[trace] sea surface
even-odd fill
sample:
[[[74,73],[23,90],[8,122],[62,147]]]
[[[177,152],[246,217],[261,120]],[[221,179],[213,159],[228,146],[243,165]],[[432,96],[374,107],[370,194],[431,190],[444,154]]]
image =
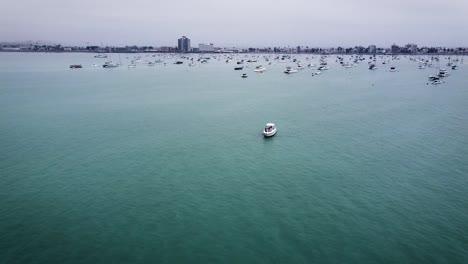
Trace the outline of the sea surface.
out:
[[[334,263],[468,263],[468,58],[439,85],[428,84],[427,77],[436,72],[436,68],[418,69],[418,63],[403,56],[384,65],[381,58],[377,59],[378,70],[368,70],[369,58],[352,68],[343,68],[332,55],[327,59],[330,69],[312,77],[312,67],[287,76],[283,71],[295,57],[304,64],[319,64],[319,56],[294,55],[284,64],[270,56],[270,66],[261,55],[243,71],[233,71],[238,59],[251,59],[254,55],[236,55],[228,64],[223,54],[202,65],[194,54],[196,66],[172,64],[178,57],[160,57],[168,65],[145,66],[143,61],[158,59],[141,53],[141,61],[133,70],[126,67],[136,54],[112,54],[112,60],[124,63],[118,68],[102,69],[105,59],[92,58],[94,54],[0,53],[0,263]],[[267,122],[275,122],[279,131],[274,138],[264,138],[261,131]],[[252,71],[258,63],[268,68],[263,74]],[[83,64],[83,69],[69,69],[69,64]],[[396,66],[398,72],[389,72],[390,66]],[[448,61],[441,56],[440,67]]]

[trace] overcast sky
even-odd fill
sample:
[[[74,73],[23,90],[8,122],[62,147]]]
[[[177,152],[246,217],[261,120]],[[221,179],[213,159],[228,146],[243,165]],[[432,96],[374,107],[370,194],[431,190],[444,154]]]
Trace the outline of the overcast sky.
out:
[[[185,35],[190,38],[193,47],[200,43],[213,43],[217,46],[298,46],[349,46],[374,44],[385,47],[395,43],[403,45],[410,42],[422,45],[468,46],[468,0],[286,0],[282,1],[268,0],[163,0],[15,0],[2,2],[0,10],[0,41],[42,40],[66,44],[86,45],[86,43],[119,45],[132,44],[161,46],[165,45],[176,46],[178,37]]]

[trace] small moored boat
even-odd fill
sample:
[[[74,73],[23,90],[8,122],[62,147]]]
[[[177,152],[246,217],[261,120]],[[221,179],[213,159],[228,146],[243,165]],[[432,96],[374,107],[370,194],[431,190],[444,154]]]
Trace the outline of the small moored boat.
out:
[[[448,71],[445,69],[441,69],[438,74],[439,77],[448,77],[449,75]]]
[[[299,71],[289,66],[284,70],[284,73],[289,74],[293,73],[297,73]]]
[[[75,65],[70,65],[69,68],[74,69],[78,68],[82,68],[82,65],[78,64],[73,64]]]
[[[263,72],[267,69],[266,68],[260,65],[256,67],[254,71],[257,72]]]
[[[103,68],[113,68],[118,67],[118,64],[111,62],[105,62],[103,66]]]

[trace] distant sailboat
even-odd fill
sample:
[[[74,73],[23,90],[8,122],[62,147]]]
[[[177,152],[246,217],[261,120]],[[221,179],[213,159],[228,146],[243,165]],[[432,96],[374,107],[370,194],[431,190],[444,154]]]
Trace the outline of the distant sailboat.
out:
[[[103,66],[103,68],[115,68],[119,66],[119,64],[113,63],[112,60],[111,61],[105,62]],[[109,55],[111,58],[111,47],[109,47]]]

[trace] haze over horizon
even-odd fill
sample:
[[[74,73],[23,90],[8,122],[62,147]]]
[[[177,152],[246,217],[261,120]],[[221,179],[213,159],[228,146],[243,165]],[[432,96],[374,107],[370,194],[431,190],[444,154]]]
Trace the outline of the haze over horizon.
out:
[[[464,28],[468,23],[468,1],[460,0],[448,0],[444,2],[433,0],[417,0],[407,1],[399,0],[378,2],[370,0],[339,0],[321,1],[293,0],[280,4],[265,0],[249,1],[245,0],[229,1],[202,0],[196,1],[181,0],[172,2],[144,0],[129,1],[113,0],[71,2],[55,0],[44,0],[40,2],[31,0],[21,0],[13,2],[4,2],[0,11],[0,41],[12,41],[41,40],[70,45],[134,45],[176,46],[178,38],[184,35],[190,38],[193,46],[202,43],[213,43],[217,46],[231,47],[266,46],[349,46],[374,44],[378,46],[387,47],[394,43],[401,45],[408,43],[415,43],[419,45],[459,47],[468,45],[468,32]]]

